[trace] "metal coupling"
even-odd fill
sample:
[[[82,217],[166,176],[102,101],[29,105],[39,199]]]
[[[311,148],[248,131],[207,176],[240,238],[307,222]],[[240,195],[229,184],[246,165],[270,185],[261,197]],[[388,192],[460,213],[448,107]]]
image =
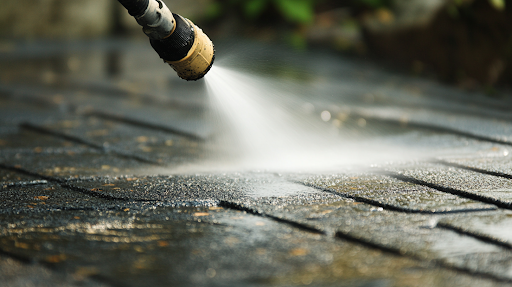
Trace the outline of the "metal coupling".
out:
[[[159,40],[163,39],[167,37],[174,31],[175,27],[175,20],[169,8],[162,1],[158,0],[149,1],[148,6],[144,14],[135,17],[138,24],[143,27],[143,31],[148,37],[152,39]]]

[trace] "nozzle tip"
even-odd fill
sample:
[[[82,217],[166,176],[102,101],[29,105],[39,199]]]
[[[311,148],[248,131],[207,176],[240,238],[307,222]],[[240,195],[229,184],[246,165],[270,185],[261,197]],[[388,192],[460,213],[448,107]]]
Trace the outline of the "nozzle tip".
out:
[[[178,61],[166,61],[177,72],[179,77],[188,81],[194,81],[203,78],[207,72],[211,69],[215,58],[214,54],[215,52],[213,43],[202,30],[187,19],[194,28],[195,37],[194,39],[194,43],[186,56]]]

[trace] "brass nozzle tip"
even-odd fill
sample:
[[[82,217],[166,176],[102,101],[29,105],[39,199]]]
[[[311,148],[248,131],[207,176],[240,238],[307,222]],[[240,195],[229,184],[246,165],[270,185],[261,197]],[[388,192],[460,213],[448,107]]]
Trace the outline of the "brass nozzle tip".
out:
[[[179,77],[188,81],[194,81],[203,77],[210,69],[214,61],[214,46],[212,42],[204,32],[189,20],[185,19],[193,26],[195,36],[193,45],[185,57],[176,61],[165,61],[170,64],[177,73]]]

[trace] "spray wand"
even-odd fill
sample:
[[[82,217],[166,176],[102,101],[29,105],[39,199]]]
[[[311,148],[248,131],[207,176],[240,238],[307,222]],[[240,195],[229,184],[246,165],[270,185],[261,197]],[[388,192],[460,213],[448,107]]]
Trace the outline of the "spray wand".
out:
[[[213,44],[206,34],[198,27],[189,20],[177,14],[172,13],[162,0],[118,0],[128,11],[128,13],[136,19],[137,23],[143,27],[143,32],[150,38],[150,42],[153,48],[163,60],[167,63],[177,72],[178,76],[188,81],[197,80],[203,77],[210,69],[214,61],[214,49]]]

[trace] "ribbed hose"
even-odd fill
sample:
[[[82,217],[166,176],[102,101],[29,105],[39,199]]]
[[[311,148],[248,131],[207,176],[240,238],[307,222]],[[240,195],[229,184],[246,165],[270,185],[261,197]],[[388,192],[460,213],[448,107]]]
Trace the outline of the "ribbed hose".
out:
[[[174,32],[168,37],[162,40],[155,40],[151,39],[150,42],[153,48],[159,55],[163,59],[167,61],[176,61],[186,57],[193,45],[195,37],[194,29],[192,25],[191,25],[179,15],[173,13],[174,18],[176,22]]]
[[[118,0],[118,2],[124,6],[128,11],[128,13],[132,16],[139,16],[143,14],[146,10],[149,4],[149,0]]]

